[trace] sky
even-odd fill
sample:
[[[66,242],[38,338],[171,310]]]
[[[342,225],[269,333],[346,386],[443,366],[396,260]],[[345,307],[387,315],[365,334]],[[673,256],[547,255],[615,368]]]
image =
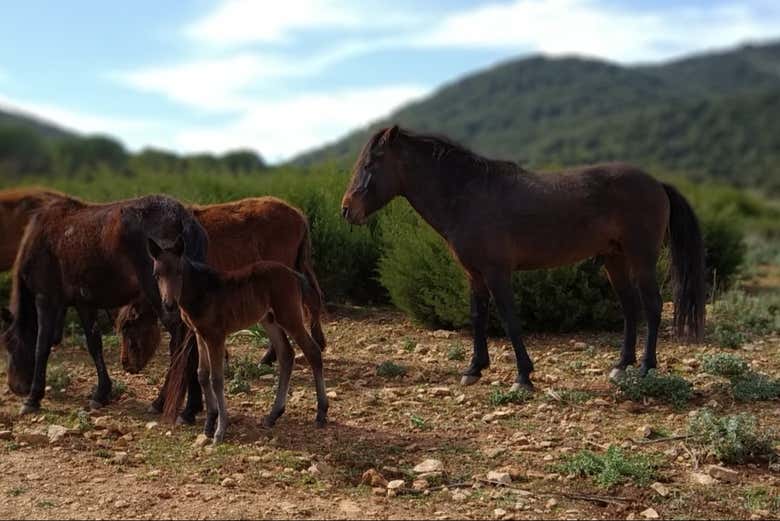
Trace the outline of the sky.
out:
[[[630,64],[669,60],[686,54],[780,38],[780,3],[776,0],[487,0],[393,0],[199,0],[108,2],[101,0],[24,0],[2,0],[0,31],[0,109],[26,112],[84,133],[107,133],[119,139],[133,151],[149,146],[185,153],[207,152],[218,153],[240,148],[256,149],[269,162],[284,161],[301,152],[326,143],[386,115],[406,103],[432,94],[436,88],[461,76],[505,60],[538,53],[554,56],[574,54]]]

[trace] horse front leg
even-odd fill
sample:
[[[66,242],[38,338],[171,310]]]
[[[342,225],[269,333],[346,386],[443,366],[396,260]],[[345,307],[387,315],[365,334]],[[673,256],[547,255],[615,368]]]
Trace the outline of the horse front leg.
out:
[[[534,368],[521,337],[521,331],[519,319],[515,313],[514,298],[511,283],[511,272],[498,272],[487,278],[488,287],[492,295],[507,335],[510,339],[514,349],[518,374],[515,382],[512,386],[511,391],[522,389],[530,391],[534,390],[530,375]]]
[[[477,274],[471,274],[471,316],[473,331],[473,353],[470,365],[462,374],[461,385],[470,385],[475,383],[481,378],[483,369],[487,369],[490,365],[486,334],[489,310],[489,293],[481,276]]]
[[[94,362],[97,373],[98,383],[92,395],[89,405],[92,410],[99,409],[110,402],[112,385],[103,356],[102,336],[97,324],[97,310],[92,308],[78,307],[77,310],[84,332],[88,350]]]
[[[43,296],[37,295],[35,301],[37,316],[37,332],[33,378],[29,394],[20,411],[22,415],[37,412],[40,408],[40,403],[45,394],[46,378],[46,373],[49,357],[53,343],[57,338],[61,338],[61,331],[63,326],[64,308],[60,305]]]

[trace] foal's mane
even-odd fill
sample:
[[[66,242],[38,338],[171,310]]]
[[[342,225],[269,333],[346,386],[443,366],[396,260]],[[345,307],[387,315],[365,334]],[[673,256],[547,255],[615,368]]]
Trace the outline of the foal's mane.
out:
[[[517,163],[512,161],[488,158],[473,151],[461,144],[443,135],[418,133],[403,129],[398,127],[398,135],[406,139],[424,153],[428,153],[436,163],[450,167],[457,166],[459,170],[477,170],[484,172],[503,174],[521,174],[530,172]],[[388,129],[384,128],[374,133],[361,153],[361,158],[367,154],[379,141]]]

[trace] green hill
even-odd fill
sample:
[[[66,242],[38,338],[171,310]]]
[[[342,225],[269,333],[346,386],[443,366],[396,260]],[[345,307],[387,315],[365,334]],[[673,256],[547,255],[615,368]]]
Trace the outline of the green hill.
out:
[[[77,133],[64,128],[58,125],[30,115],[19,112],[13,112],[5,110],[0,110],[0,128],[8,128],[21,129],[32,132],[45,139],[62,139],[74,137]]]
[[[357,131],[334,143],[298,157],[294,162],[308,164],[324,161],[352,161],[372,130],[396,122],[419,131],[442,133],[460,141],[487,156],[516,160],[534,168],[619,159],[635,162],[646,167],[677,171],[696,178],[716,178],[736,185],[764,187],[776,192],[780,190],[780,43],[758,46],[746,46],[730,51],[700,55],[663,64],[626,67],[592,59],[532,57],[505,63],[446,85],[424,100],[408,105],[387,118]]]

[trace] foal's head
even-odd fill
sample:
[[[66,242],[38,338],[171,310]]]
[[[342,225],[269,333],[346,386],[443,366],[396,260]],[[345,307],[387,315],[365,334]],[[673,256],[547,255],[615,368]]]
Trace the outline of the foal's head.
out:
[[[166,312],[170,313],[176,310],[179,301],[181,297],[183,280],[185,243],[183,238],[179,236],[170,248],[162,248],[152,239],[148,239],[148,248],[153,261],[153,274],[158,286],[163,306]]]
[[[115,327],[117,333],[120,338],[120,360],[125,371],[132,374],[138,373],[144,369],[154,354],[160,342],[161,333],[157,318],[151,306],[144,302],[136,302],[121,309],[117,316]]]
[[[355,164],[351,180],[342,200],[342,216],[349,222],[355,224],[364,224],[369,215],[385,206],[391,199],[400,194],[401,190],[400,174],[401,170],[401,156],[398,144],[400,131],[398,125],[376,132],[364,147]]]

